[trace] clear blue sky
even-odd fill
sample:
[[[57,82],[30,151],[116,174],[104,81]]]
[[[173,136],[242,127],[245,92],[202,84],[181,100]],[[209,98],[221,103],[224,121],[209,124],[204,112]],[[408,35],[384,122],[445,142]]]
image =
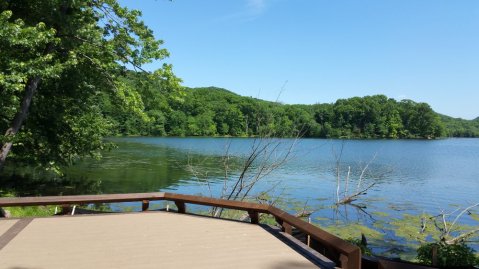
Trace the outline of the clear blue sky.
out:
[[[173,0],[150,0],[132,1],[122,0],[123,4],[142,11],[145,23],[152,28],[157,38],[162,39],[171,55],[167,62],[173,64],[175,72],[189,87],[212,86],[223,87],[241,95],[292,104],[296,103],[307,104],[333,102],[339,98],[380,94],[400,100],[405,98],[429,103],[435,111],[452,116],[471,119],[479,116],[479,0],[446,0],[352,0],[348,1],[328,0]],[[161,63],[156,63],[147,67],[151,69],[159,67]]]

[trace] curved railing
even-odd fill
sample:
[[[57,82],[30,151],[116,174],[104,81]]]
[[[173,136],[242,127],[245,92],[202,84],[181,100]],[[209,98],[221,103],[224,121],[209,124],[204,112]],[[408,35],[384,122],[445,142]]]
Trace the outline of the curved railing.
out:
[[[281,226],[283,231],[290,234],[294,228],[311,237],[310,247],[316,250],[335,262],[342,268],[349,269],[357,269],[361,268],[361,252],[359,248],[337,237],[280,209],[270,205],[228,200],[197,196],[161,192],[153,193],[114,194],[96,195],[60,196],[28,197],[16,197],[0,198],[0,207],[25,206],[52,205],[81,205],[95,203],[104,203],[129,202],[142,201],[142,211],[148,210],[150,201],[167,200],[175,203],[179,213],[186,213],[186,204],[195,204],[247,211],[252,223],[257,224],[259,220],[259,213],[271,214]]]

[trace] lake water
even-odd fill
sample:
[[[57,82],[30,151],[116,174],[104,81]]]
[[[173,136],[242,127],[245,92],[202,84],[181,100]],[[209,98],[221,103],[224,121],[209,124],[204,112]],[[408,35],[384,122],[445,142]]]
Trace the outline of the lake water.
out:
[[[286,162],[259,181],[251,195],[266,191],[283,198],[282,207],[293,213],[305,205],[314,212],[311,217],[312,221],[324,226],[348,224],[359,224],[372,228],[382,234],[385,238],[372,244],[377,252],[394,253],[411,251],[404,247],[404,239],[396,237],[388,223],[407,214],[419,215],[423,212],[436,215],[442,212],[450,212],[479,202],[479,139],[411,140],[364,140],[280,139],[269,142],[278,147],[267,158],[269,163],[282,159],[285,153],[290,151]],[[237,158],[235,163],[240,164],[248,156],[257,140],[249,138],[168,138],[135,137],[131,138],[110,138],[119,148],[108,152],[101,161],[85,161],[68,170],[69,175],[101,182],[99,191],[105,193],[146,192],[161,191],[219,196],[223,185],[224,169],[222,156],[227,154]],[[347,174],[350,168],[348,187],[350,193],[355,191],[362,169],[366,166],[360,189],[375,183],[371,188],[354,203],[361,207],[347,206],[335,207],[337,187],[336,167],[340,166],[340,192],[345,191]],[[476,222],[466,214],[459,221],[464,224],[478,226]],[[239,172],[232,169],[229,178],[237,177]]]

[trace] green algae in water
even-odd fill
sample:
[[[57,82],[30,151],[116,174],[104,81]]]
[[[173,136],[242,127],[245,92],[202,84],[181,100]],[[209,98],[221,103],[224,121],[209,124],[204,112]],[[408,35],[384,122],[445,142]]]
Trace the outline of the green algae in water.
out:
[[[353,223],[355,224],[343,224],[333,225],[321,226],[321,228],[335,235],[344,239],[353,238],[361,238],[361,234],[364,234],[368,238],[379,240],[384,238],[384,234],[372,228],[359,224]]]

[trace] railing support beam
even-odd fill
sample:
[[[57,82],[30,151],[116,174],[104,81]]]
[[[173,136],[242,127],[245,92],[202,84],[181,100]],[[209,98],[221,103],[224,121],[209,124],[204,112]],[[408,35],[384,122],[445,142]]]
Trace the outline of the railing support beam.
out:
[[[258,224],[259,222],[259,213],[257,211],[249,210],[248,212],[250,219],[251,223],[254,224]]]
[[[175,201],[175,205],[177,206],[178,212],[179,213],[186,213],[186,206],[184,202],[179,201]]]
[[[293,228],[289,223],[285,222],[283,222],[282,225],[282,231],[288,234],[292,235],[292,232]]]
[[[147,211],[149,207],[149,200],[143,200],[142,203],[142,211]]]

